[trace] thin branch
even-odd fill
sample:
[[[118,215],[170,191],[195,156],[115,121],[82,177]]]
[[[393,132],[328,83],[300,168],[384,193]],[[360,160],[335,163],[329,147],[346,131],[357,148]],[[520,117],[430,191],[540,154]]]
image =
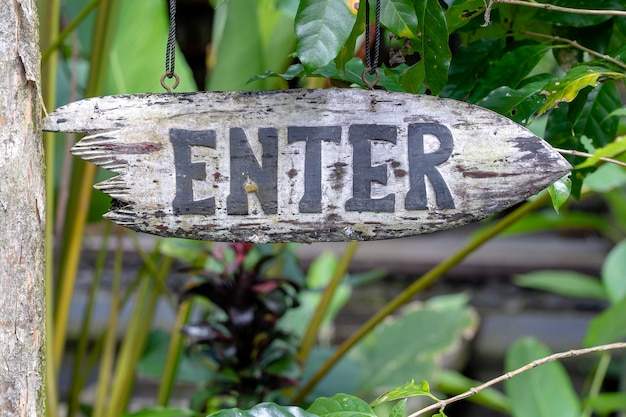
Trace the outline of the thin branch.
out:
[[[590,158],[595,155],[584,152],[574,150],[570,150],[555,148],[556,151],[562,154],[585,157]],[[596,159],[606,162],[615,164],[626,168],[626,163],[621,161],[610,158],[604,157],[599,157]]]
[[[563,42],[568,44],[575,48],[579,49],[590,54],[591,55],[605,60],[610,62],[626,71],[626,64],[608,55],[597,52],[582,45],[576,41],[561,37],[557,36],[548,35],[540,33],[525,31],[521,31],[521,33],[526,35],[548,39],[559,42]]]
[[[548,10],[570,13],[593,15],[605,15],[626,16],[626,11],[616,10],[606,10],[582,9],[565,7],[544,3],[538,3],[521,0],[493,0],[494,3],[516,5],[526,6],[530,7],[541,8]]]
[[[443,400],[424,408],[408,416],[409,417],[417,417],[427,412],[444,408],[450,404],[467,398],[480,392],[489,387],[501,382],[512,378],[522,373],[550,362],[567,358],[598,352],[621,349],[626,349],[626,343],[613,343],[594,347],[567,351],[553,354],[549,356],[535,360],[524,366],[486,382],[463,393],[445,400]]]

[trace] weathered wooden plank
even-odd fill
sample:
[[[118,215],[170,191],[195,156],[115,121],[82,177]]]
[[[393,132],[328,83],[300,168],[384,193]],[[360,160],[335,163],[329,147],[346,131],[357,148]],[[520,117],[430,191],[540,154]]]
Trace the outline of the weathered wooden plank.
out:
[[[572,168],[555,150],[528,130],[495,113],[466,103],[420,95],[348,89],[132,95],[94,98],[72,103],[55,111],[44,122],[44,130],[92,133],[75,146],[72,153],[120,175],[95,186],[113,197],[113,208],[105,217],[132,229],[160,235],[222,241],[272,242],[277,241],[311,242],[385,239],[436,231],[475,221],[502,210],[534,194],[566,174]]]

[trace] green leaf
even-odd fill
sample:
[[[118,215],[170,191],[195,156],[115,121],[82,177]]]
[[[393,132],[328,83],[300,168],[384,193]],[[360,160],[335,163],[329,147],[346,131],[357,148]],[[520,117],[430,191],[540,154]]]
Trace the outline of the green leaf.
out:
[[[298,407],[292,406],[289,407],[278,405],[274,403],[261,403],[248,410],[236,409],[238,408],[222,410],[209,415],[215,417],[316,417],[315,415]]]
[[[474,102],[479,99],[485,96],[494,89],[501,86],[507,86],[513,88],[517,88],[523,79],[532,71],[551,48],[551,46],[533,44],[519,46],[505,53],[500,59],[489,65],[486,73],[480,82],[479,86],[469,99],[470,102]]]
[[[516,122],[524,125],[529,123],[537,109],[544,100],[544,97],[539,93],[546,81],[540,81],[527,84],[521,88],[516,90],[506,86],[500,87],[492,91],[484,98],[475,104],[492,110],[507,117]]]
[[[626,170],[623,168],[613,164],[605,164],[601,166],[594,172],[588,175],[585,179],[585,185],[591,190],[598,193],[605,193],[622,186],[626,185]]]
[[[626,296],[618,302],[610,307],[592,320],[588,328],[587,334],[584,340],[584,346],[589,347],[616,342],[626,337],[626,324],[624,320],[626,316]]]
[[[505,382],[505,390],[511,401],[511,413],[513,417],[580,417],[580,406],[579,401],[571,382],[562,364],[558,362],[550,362],[523,373]],[[506,370],[511,371],[519,368],[537,359],[549,356],[551,353],[545,345],[533,338],[525,338],[514,343],[507,353],[506,360]]]
[[[418,26],[418,21],[413,4],[413,0],[389,0],[381,2],[381,24],[397,36],[408,38],[417,38],[416,30]]]
[[[221,91],[238,90],[251,90],[261,88],[258,82],[253,84],[247,83],[254,75],[259,74],[268,69],[265,65],[263,54],[263,46],[260,34],[259,20],[257,7],[250,7],[250,3],[246,0],[229,0],[228,4],[215,11],[225,17],[223,29],[216,42],[217,54],[215,65],[211,70],[208,82],[208,89]]]
[[[123,415],[123,417],[174,417],[193,416],[197,415],[195,411],[187,409],[177,408],[156,407],[154,408],[144,409],[137,412],[129,413]]]
[[[447,369],[438,369],[436,379],[436,389],[449,395],[458,395],[482,384],[481,382],[471,379],[456,371]],[[492,388],[487,388],[467,398],[467,400],[491,409],[493,409],[505,414],[510,414],[510,401],[506,396],[496,389]]]
[[[107,59],[108,67],[105,94],[122,94],[156,92],[164,92],[159,80],[164,72],[165,43],[168,31],[168,24],[167,10],[161,3],[150,0],[135,0],[131,1],[121,1],[117,27],[114,38],[112,49]],[[197,90],[193,80],[193,75],[178,47],[175,59],[176,65],[175,69],[180,78],[180,83],[176,91],[180,92]],[[142,21],[150,23],[141,26],[141,30],[137,30],[137,16],[141,16]],[[82,43],[84,38],[80,37]]]
[[[438,95],[446,83],[451,59],[451,53],[448,42],[448,32],[446,24],[445,15],[438,0],[424,0],[417,3],[416,7],[421,37],[419,49],[420,54],[424,62],[425,76],[426,83],[434,95]]]
[[[617,109],[608,114],[607,117],[625,117],[626,115],[626,107],[622,107],[622,108]]]
[[[432,398],[432,394],[430,392],[430,387],[427,381],[423,380],[420,384],[416,384],[414,380],[412,380],[403,385],[393,389],[380,396],[370,404],[371,408],[383,403],[400,399],[418,396],[428,396]]]
[[[612,82],[604,82],[599,88],[595,88],[588,96],[579,120],[573,126],[569,116],[569,103],[562,103],[559,108],[554,109],[549,115],[544,138],[554,147],[588,152],[582,140],[585,136],[591,139],[591,145],[596,149],[604,146],[615,138],[618,125],[618,119],[605,117],[616,108],[621,106],[620,96],[616,84]],[[572,181],[572,195],[577,199],[580,195],[580,191],[584,177],[596,168],[586,168],[581,170],[574,170],[571,177]],[[582,157],[565,156],[574,165],[584,161]]]
[[[539,116],[551,108],[559,105],[560,103],[573,101],[581,90],[589,86],[596,86],[602,79],[620,79],[625,77],[626,75],[616,72],[606,70],[602,68],[581,65],[571,69],[565,77],[553,80],[547,83],[544,89],[543,93],[546,97],[546,102],[538,111]]]
[[[592,398],[587,398],[584,402],[585,406],[591,407],[595,413],[601,416],[607,416],[612,413],[626,410],[626,394],[614,392],[616,393],[601,393]]]
[[[584,162],[580,164],[574,168],[579,169],[595,166],[600,160],[600,158],[613,158],[625,152],[626,152],[626,136],[620,136],[605,146],[596,150],[593,155]]]
[[[523,287],[552,293],[568,297],[593,298],[591,299],[606,300],[607,295],[603,285],[598,278],[567,270],[550,270],[548,271],[539,271],[517,276],[514,281],[516,285]]]
[[[249,82],[265,79],[271,77],[278,77],[283,79],[289,81],[297,77],[301,77],[305,74],[303,66],[299,63],[289,66],[284,73],[277,73],[269,70],[261,75],[256,75],[249,80]]]
[[[407,399],[405,399],[400,401],[395,405],[394,406],[389,414],[389,417],[404,417],[406,409]]]
[[[485,9],[485,5],[484,0],[466,0],[453,3],[445,12],[448,29],[449,33],[453,33],[453,32],[469,23],[470,21],[476,17],[482,16]]]
[[[505,40],[502,38],[492,38],[490,39],[483,39],[462,47],[456,51],[451,61],[449,72],[449,78],[447,83],[441,92],[441,96],[462,100],[466,98],[474,88],[481,78],[482,72],[489,67],[491,61],[498,59],[505,45]]]
[[[626,297],[626,240],[622,240],[619,244],[612,248],[605,260],[602,268],[601,275],[609,298],[614,304]]]
[[[358,392],[364,395],[391,389],[411,380],[431,380],[439,359],[453,346],[460,342],[462,334],[475,331],[477,318],[473,310],[467,307],[466,303],[459,304],[466,296],[452,295],[438,298],[424,305],[412,305],[410,309],[406,309],[403,315],[386,321],[365,337],[352,351],[350,356],[356,359],[361,367],[362,375]],[[407,335],[416,335],[411,338],[411,343],[406,343]],[[421,338],[417,335],[429,335]]]
[[[296,48],[298,57],[308,72],[324,67],[338,55],[348,38],[356,20],[356,16],[351,12],[344,0],[301,0],[295,22]]]
[[[345,66],[350,60],[354,58],[357,42],[359,38],[363,33],[365,28],[365,7],[357,9],[356,20],[351,31],[338,56],[336,57],[335,62],[336,67],[340,72],[345,70]]]
[[[402,87],[403,91],[416,94],[424,92],[424,88],[423,83],[425,75],[424,63],[425,62],[421,61],[405,69],[400,75],[399,83]]]
[[[554,210],[558,213],[561,206],[569,199],[571,192],[571,188],[572,184],[569,175],[567,175],[557,181],[548,188]]]
[[[370,406],[363,400],[354,396],[343,394],[337,394],[329,398],[325,397],[316,399],[307,410],[308,413],[312,413],[320,417],[376,417],[376,415]]]

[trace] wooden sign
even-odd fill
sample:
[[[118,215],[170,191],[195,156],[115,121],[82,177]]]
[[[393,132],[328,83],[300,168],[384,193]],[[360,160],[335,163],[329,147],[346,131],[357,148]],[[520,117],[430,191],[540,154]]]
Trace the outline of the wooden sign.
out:
[[[120,174],[95,186],[113,198],[112,210],[105,217],[130,229],[165,236],[221,241],[276,242],[284,241],[303,242],[387,239],[437,231],[472,222],[505,209],[542,190],[566,174],[572,167],[543,140],[503,116],[467,103],[427,96],[349,89],[130,95],[94,98],[72,103],[55,111],[44,121],[44,131],[89,132],[72,150],[75,155]]]

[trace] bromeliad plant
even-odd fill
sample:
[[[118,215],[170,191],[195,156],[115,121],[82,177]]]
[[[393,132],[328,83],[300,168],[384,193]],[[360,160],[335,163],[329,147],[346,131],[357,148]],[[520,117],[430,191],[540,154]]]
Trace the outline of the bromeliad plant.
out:
[[[272,268],[280,257],[280,253],[263,253],[262,249],[251,244],[236,243],[229,246],[219,246],[212,250],[210,259],[202,270],[197,271],[190,286],[183,294],[183,299],[201,298],[211,303],[202,322],[186,325],[182,331],[192,342],[188,349],[210,367],[215,377],[195,396],[194,404],[197,411],[211,411],[234,405],[249,407],[259,402],[273,398],[272,393],[283,388],[296,385],[297,367],[295,359],[296,345],[293,336],[276,325],[280,319],[288,310],[298,306],[298,285],[294,279],[272,276]]]

